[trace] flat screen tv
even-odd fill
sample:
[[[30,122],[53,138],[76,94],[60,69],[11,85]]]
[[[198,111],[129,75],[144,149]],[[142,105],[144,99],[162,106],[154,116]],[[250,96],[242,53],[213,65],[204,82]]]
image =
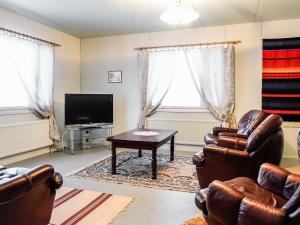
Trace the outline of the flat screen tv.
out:
[[[86,124],[113,124],[113,94],[65,94],[65,125]]]

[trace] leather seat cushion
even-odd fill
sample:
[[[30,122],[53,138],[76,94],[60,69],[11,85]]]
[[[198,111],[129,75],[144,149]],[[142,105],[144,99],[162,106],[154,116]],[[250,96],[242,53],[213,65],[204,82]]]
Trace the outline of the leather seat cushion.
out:
[[[225,181],[226,184],[232,187],[242,193],[247,197],[251,199],[255,200],[269,206],[274,207],[281,208],[288,201],[282,197],[275,194],[263,188],[259,185],[253,180],[249,178],[245,177],[240,177],[227,181]]]
[[[208,133],[204,136],[204,140],[206,144],[213,144],[218,145],[218,137],[210,133]]]

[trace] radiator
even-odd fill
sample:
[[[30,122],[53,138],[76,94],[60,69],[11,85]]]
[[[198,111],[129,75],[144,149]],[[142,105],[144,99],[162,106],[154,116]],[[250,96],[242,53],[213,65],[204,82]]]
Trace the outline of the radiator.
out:
[[[178,134],[175,137],[175,143],[179,144],[198,145],[203,145],[205,144],[203,139],[204,135],[208,132],[212,132],[212,128],[218,126],[220,126],[220,121],[214,120],[199,120],[181,119],[177,120],[171,119],[155,119],[150,118],[146,120],[146,127],[148,128],[159,129],[171,129],[178,130]]]
[[[0,125],[0,158],[3,158],[19,154],[37,149],[46,147],[52,145],[52,141],[49,137],[49,120],[38,120],[36,121],[31,121],[19,123],[4,125]]]

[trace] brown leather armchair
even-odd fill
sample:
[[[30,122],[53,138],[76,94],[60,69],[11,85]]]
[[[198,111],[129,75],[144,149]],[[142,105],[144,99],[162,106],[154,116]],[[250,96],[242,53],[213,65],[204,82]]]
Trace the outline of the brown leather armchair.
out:
[[[261,166],[257,181],[249,178],[243,177],[236,178],[225,182],[215,181],[209,185],[209,188],[204,189],[196,194],[195,203],[201,210],[209,225],[296,225],[300,225],[300,175],[290,173],[284,169],[274,165],[266,163]]]
[[[218,137],[221,136],[228,136],[242,138],[247,139],[249,136],[253,131],[253,130],[269,115],[261,110],[252,110],[248,112],[239,120],[238,124],[238,128],[232,128],[214,127],[213,129],[213,133],[208,133],[204,136],[204,140],[206,144],[214,144],[218,145]]]
[[[220,180],[222,181],[231,179],[242,176],[249,177],[256,179],[261,164],[268,162],[276,165],[280,164],[282,156],[284,143],[281,125],[282,123],[282,119],[279,115],[271,114],[253,131],[247,139],[243,139],[232,137],[218,137],[219,145],[208,145],[203,147],[203,151],[196,153],[193,158],[193,163],[195,164],[200,187],[203,188],[207,187],[213,180]]]
[[[61,187],[63,181],[61,175],[57,173],[55,173],[53,167],[49,165],[43,165],[33,169],[17,168],[13,168],[7,169],[3,167],[0,167],[0,225],[48,225],[51,216],[55,195],[55,190]]]

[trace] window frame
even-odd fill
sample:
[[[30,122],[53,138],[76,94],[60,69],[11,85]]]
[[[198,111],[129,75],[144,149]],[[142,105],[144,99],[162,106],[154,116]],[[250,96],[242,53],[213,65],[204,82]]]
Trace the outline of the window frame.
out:
[[[166,106],[161,106],[156,110],[159,112],[170,112],[187,113],[205,113],[210,112],[208,108],[192,107],[185,107],[181,106],[183,107],[176,106],[178,107]]]
[[[21,114],[28,114],[32,113],[29,107],[27,106],[15,106],[7,107],[3,106],[5,107],[0,107],[0,116],[12,115]]]

